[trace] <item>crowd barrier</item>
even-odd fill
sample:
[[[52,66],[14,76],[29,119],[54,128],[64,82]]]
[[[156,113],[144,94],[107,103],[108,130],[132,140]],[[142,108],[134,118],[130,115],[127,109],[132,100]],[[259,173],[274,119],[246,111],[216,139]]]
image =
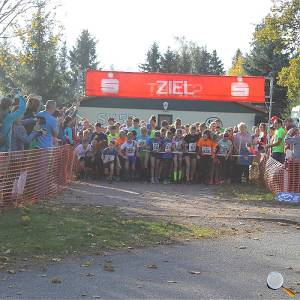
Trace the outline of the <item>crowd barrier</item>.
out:
[[[58,194],[66,188],[73,179],[76,166],[76,160],[72,146],[65,145],[60,147],[49,149],[42,149],[14,152],[0,152],[0,211],[6,208],[17,207],[25,204],[39,201]],[[284,192],[289,192],[300,193],[300,159],[289,159],[283,164],[263,154],[257,167],[257,178],[260,183],[264,183],[267,188],[273,193]]]
[[[15,207],[32,202],[36,202],[57,194],[66,188],[73,178],[74,151],[72,146],[65,145],[60,147],[49,149],[40,149],[12,152],[0,152],[0,210],[11,207]]]
[[[281,192],[300,193],[300,158],[295,159],[290,159],[286,160],[284,164],[282,164],[271,157],[263,156],[260,162],[259,168],[260,178],[260,182],[263,181],[265,185],[271,192],[275,194]]]

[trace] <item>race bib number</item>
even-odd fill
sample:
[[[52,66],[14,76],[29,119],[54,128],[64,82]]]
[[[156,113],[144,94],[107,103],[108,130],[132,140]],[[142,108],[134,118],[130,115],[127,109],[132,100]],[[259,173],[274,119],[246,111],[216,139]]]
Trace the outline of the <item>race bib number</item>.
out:
[[[145,148],[146,144],[146,141],[144,140],[140,140],[138,144],[139,147],[141,148]]]
[[[202,147],[202,154],[209,155],[211,155],[211,147]]]
[[[134,148],[132,147],[128,147],[127,150],[128,153],[133,153],[134,152]]]
[[[107,163],[112,162],[114,161],[115,157],[114,155],[105,155],[103,161],[103,163]]]
[[[181,151],[182,149],[182,143],[180,140],[179,142],[176,142],[175,146],[176,144],[176,149],[177,151]]]
[[[189,143],[188,151],[191,152],[195,152],[196,150],[196,143]]]
[[[167,143],[165,146],[165,152],[166,152],[170,153],[172,150],[172,143]]]
[[[159,150],[159,144],[157,143],[153,143],[153,150],[154,152],[158,152]]]

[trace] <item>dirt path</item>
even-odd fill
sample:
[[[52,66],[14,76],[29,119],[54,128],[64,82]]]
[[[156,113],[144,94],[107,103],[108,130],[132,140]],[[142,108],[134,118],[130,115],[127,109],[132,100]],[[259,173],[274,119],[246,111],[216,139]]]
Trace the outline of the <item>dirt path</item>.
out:
[[[214,227],[215,228],[231,228],[234,233],[261,231],[264,230],[274,230],[274,227],[284,229],[284,226],[289,226],[298,227],[300,224],[300,211],[299,206],[283,205],[275,202],[247,201],[241,201],[238,199],[230,198],[221,193],[219,188],[215,187],[200,185],[155,185],[139,183],[117,183],[110,185],[103,182],[92,182],[76,182],[62,195],[57,198],[57,201],[61,201],[65,203],[70,203],[111,206],[116,207],[126,214],[167,219],[183,223],[190,223]]]

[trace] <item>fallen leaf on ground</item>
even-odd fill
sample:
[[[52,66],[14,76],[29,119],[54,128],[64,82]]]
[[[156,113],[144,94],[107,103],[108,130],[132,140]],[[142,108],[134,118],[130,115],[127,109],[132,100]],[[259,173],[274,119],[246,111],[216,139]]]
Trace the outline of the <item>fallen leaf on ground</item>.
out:
[[[177,283],[177,281],[166,281],[169,283]]]
[[[158,268],[157,265],[153,264],[150,264],[145,266],[148,268],[151,269],[157,269]]]
[[[261,240],[258,238],[253,238],[253,240]]]
[[[102,297],[100,296],[95,295],[97,296],[92,296],[92,298],[98,299]]]
[[[189,273],[195,275],[199,275],[201,273],[198,271],[189,271]]]
[[[59,278],[55,277],[57,278],[53,278],[51,282],[54,284],[60,284],[62,282]]]
[[[276,223],[281,226],[289,226],[289,224],[280,222]]]
[[[114,271],[114,267],[113,266],[109,264],[105,264],[104,266],[104,270],[108,272],[113,272]]]
[[[91,266],[91,262],[90,261],[86,261],[85,263],[80,266],[85,267],[90,267]]]
[[[244,246],[240,246],[239,249],[246,249],[248,247]]]

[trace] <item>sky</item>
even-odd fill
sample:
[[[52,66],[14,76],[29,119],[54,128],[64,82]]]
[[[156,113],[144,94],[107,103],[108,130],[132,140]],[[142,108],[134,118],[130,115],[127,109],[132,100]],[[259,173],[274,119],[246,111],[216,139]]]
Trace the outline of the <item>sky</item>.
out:
[[[226,71],[230,66],[234,53],[239,47],[244,53],[249,51],[253,32],[255,27],[271,9],[271,0],[133,0],[61,0],[62,5],[57,16],[65,28],[65,37],[70,48],[82,30],[87,28],[98,41],[98,57],[100,61],[100,66],[105,70],[110,70],[113,65],[113,70],[124,71],[138,71],[138,65],[144,62],[146,53],[152,43],[157,40],[162,52],[169,46],[176,48],[175,37],[185,36],[188,40],[192,40],[201,46],[206,45],[209,51],[216,49],[225,66]]]

